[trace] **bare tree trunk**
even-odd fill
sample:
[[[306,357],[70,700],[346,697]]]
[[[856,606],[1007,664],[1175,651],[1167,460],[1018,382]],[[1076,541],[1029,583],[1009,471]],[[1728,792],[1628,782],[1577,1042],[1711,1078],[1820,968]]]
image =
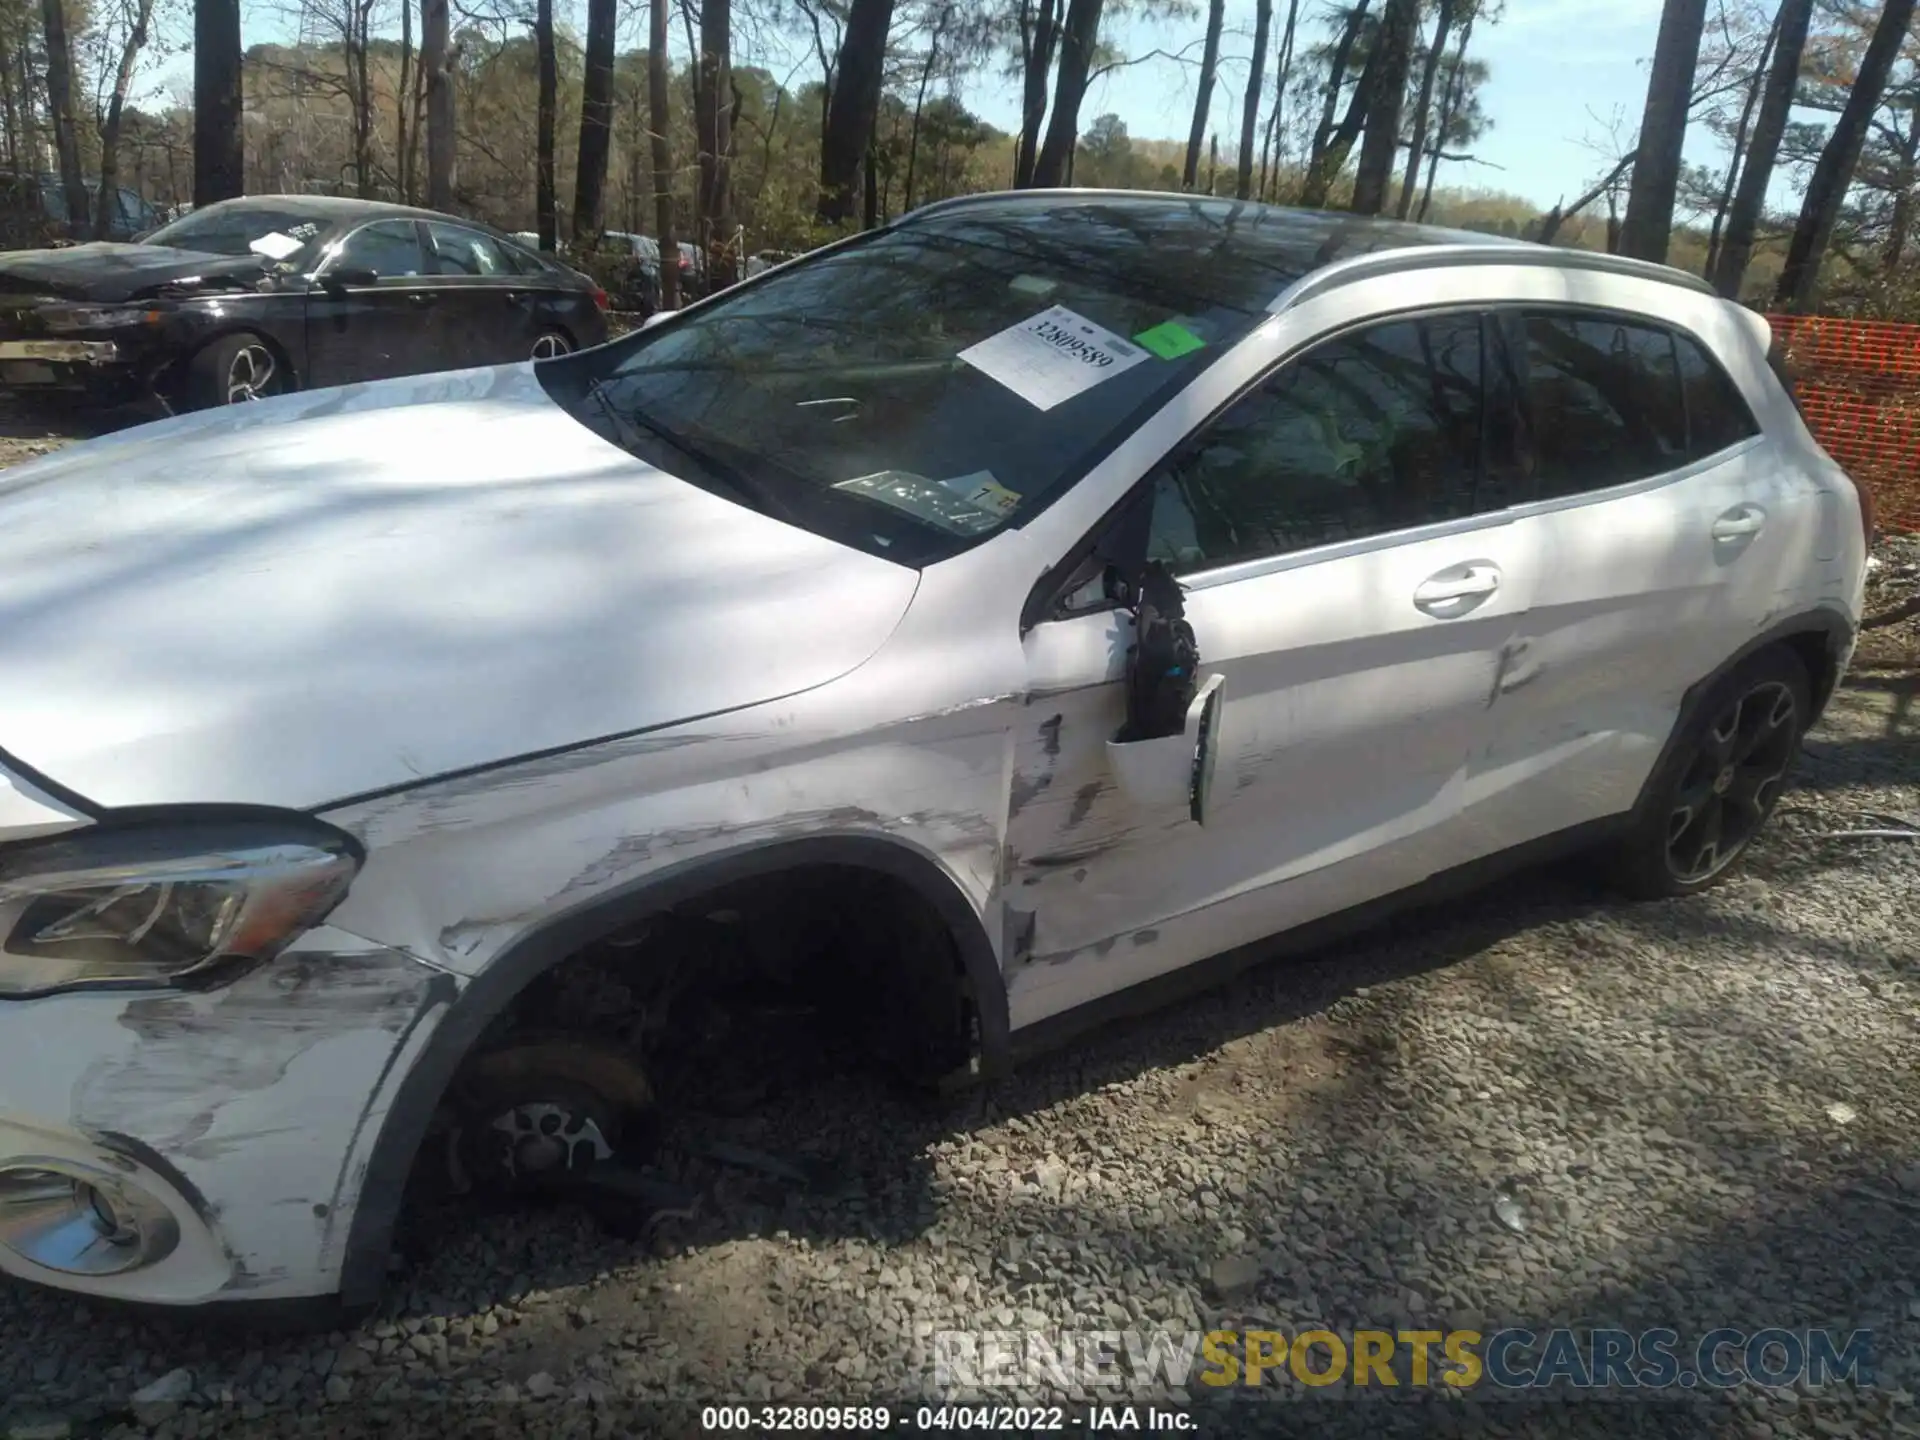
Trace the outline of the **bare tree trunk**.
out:
[[[1712,276],[1716,266],[1724,227],[1736,187],[1755,110],[1764,86],[1771,56],[1780,32],[1781,14],[1777,11],[1750,81],[1737,124],[1726,175],[1714,211],[1703,275]]]
[[[732,93],[730,0],[702,0],[697,98],[704,97],[703,114],[696,116],[700,127],[700,211],[703,249],[707,257],[709,285],[716,288],[732,283],[735,268],[730,245],[733,228],[731,193],[732,108],[727,99]]]
[[[4,105],[4,114],[6,129],[6,155],[8,168],[17,174],[21,165],[19,143],[21,129],[20,116],[13,79],[15,52],[12,46],[0,39],[0,105]]]
[[[1032,179],[1034,187],[1057,187],[1068,182],[1077,135],[1079,110],[1087,88],[1104,0],[1068,0],[1059,43],[1059,60],[1052,111]]]
[[[399,196],[401,202],[411,204],[414,200],[414,180],[412,168],[412,151],[409,133],[409,113],[414,85],[414,60],[412,26],[413,0],[399,0],[401,35],[400,73],[395,92],[396,116],[396,137],[395,150]]]
[[[1358,0],[1346,13],[1346,18],[1330,59],[1321,116],[1312,139],[1302,203],[1311,206],[1323,203],[1332,177],[1327,172],[1326,158],[1334,142],[1336,114],[1355,46],[1365,21],[1369,0]]]
[[[1372,91],[1366,102],[1366,125],[1362,141],[1351,208],[1361,215],[1378,215],[1384,208],[1398,146],[1400,123],[1418,17],[1418,0],[1387,0],[1367,69],[1372,78]]]
[[[1236,197],[1244,201],[1252,196],[1254,148],[1258,125],[1264,79],[1264,65],[1271,23],[1272,0],[1256,0],[1255,25],[1249,77],[1244,98],[1240,142],[1236,165]]]
[[[855,194],[872,137],[883,85],[886,44],[892,18],[893,0],[852,0],[836,66],[836,78],[821,144],[821,176],[816,212],[821,222],[842,224],[854,214]]]
[[[670,0],[650,0],[648,79],[650,135],[658,249],[660,253],[659,274],[660,304],[671,310],[679,305],[678,254],[673,232],[672,191],[670,72],[668,49]]]
[[[1817,286],[1818,273],[1852,178],[1869,126],[1884,94],[1893,66],[1908,36],[1916,0],[1887,0],[1842,111],[1809,179],[1801,210],[1775,294],[1775,304],[1795,311],[1806,308]]]
[[[1669,248],[1686,131],[1707,0],[1666,0],[1656,43],[1620,239],[1621,254],[1664,264]]]
[[[422,0],[423,30],[421,65],[425,87],[427,202],[430,207],[445,210],[453,208],[457,158],[456,95],[453,79],[454,55],[450,38],[449,0]]]
[[[125,105],[139,54],[147,42],[154,0],[137,0],[130,28],[121,52],[106,115],[100,131],[101,148],[99,202],[93,217],[92,233],[94,239],[106,239],[112,215],[117,208],[119,146]]]
[[[1434,88],[1454,18],[1456,0],[1439,0],[1433,36],[1427,49],[1411,124],[1407,160],[1396,212],[1397,217],[1404,220],[1409,217],[1419,181],[1421,159],[1427,136]],[[1435,143],[1435,149],[1445,148],[1443,138]]]
[[[536,225],[541,250],[552,252],[557,246],[556,148],[557,68],[552,0],[536,0],[535,32],[537,76],[536,167]]]
[[[1902,144],[1900,182],[1895,194],[1886,244],[1882,258],[1882,273],[1892,277],[1899,270],[1914,219],[1914,188],[1916,181],[1916,160],[1920,158],[1920,110],[1909,115],[1910,130]]]
[[[1781,0],[1772,62],[1721,244],[1710,277],[1716,289],[1727,298],[1737,298],[1745,277],[1770,181],[1797,88],[1800,65],[1810,25],[1814,0]]]
[[[1428,166],[1419,207],[1415,219],[1424,223],[1430,210],[1437,171],[1447,137],[1465,99],[1466,69],[1466,55],[1476,16],[1474,10],[1469,10],[1458,44],[1443,101],[1435,141],[1428,153]]]
[[[1554,205],[1543,218],[1539,232],[1534,238],[1539,244],[1551,244],[1564,222],[1577,214],[1604,194],[1613,195],[1620,179],[1633,164],[1634,157],[1630,154],[1621,158],[1602,180],[1568,206]]]
[[[1264,200],[1271,199],[1269,180],[1270,169],[1276,180],[1280,157],[1276,152],[1285,104],[1286,90],[1290,75],[1300,0],[1289,0],[1289,7],[1275,68],[1274,85],[1274,104],[1269,117],[1262,153],[1259,196]]]
[[[1060,0],[1034,0],[1022,0],[1020,17],[1023,63],[1021,128],[1017,143],[1014,182],[1016,189],[1031,186],[1047,107],[1048,87],[1060,25]]]
[[[194,205],[203,206],[244,194],[244,160],[242,126],[242,54],[239,0],[194,0],[194,167]]]
[[[1183,168],[1183,189],[1192,192],[1196,187],[1200,154],[1206,136],[1212,92],[1216,81],[1221,33],[1224,19],[1224,0],[1209,0],[1208,17],[1198,78],[1195,103]]]
[[[616,10],[616,0],[588,0],[581,116],[578,139],[572,231],[576,244],[588,242],[604,229],[604,195],[611,146]]]
[[[863,228],[870,230],[876,228],[880,219],[880,199],[875,145],[870,142],[863,164]]]
[[[63,0],[41,0],[47,60],[46,85],[57,160],[66,201],[68,234],[78,240],[88,233],[88,193],[80,162],[73,107],[74,70],[66,25]]]
[[[940,41],[950,12],[942,8],[938,13],[930,33],[927,54],[920,74],[910,126],[906,171],[904,179],[902,209],[905,214],[914,209],[914,191],[919,137],[926,93],[936,66]]]

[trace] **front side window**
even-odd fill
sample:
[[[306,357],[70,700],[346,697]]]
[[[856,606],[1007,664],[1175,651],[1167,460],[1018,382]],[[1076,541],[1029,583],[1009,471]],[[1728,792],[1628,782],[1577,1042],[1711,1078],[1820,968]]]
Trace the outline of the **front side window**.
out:
[[[1392,322],[1326,342],[1289,364],[1242,399],[1164,465],[1155,483],[1150,554],[1183,574],[1443,521],[1504,506],[1504,492],[1482,486],[1482,327],[1479,315],[1468,313]]]
[[[1149,222],[1093,204],[1064,211],[1007,215],[954,212],[871,233],[626,339],[543,367],[539,377],[558,404],[595,432],[662,468],[847,544],[915,566],[946,556],[1036,512],[1224,351],[1263,321],[1277,285],[1266,275],[1184,259]]]
[[[425,271],[425,261],[415,225],[410,221],[381,221],[365,225],[351,234],[340,248],[334,262],[336,266],[372,270],[380,280],[417,277]]]

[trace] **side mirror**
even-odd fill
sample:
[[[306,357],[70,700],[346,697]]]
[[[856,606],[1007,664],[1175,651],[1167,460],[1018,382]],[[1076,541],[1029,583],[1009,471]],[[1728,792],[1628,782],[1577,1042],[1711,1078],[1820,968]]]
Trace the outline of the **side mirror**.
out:
[[[377,272],[369,267],[346,265],[335,265],[321,275],[321,285],[330,290],[338,290],[353,286],[374,285],[380,278]]]

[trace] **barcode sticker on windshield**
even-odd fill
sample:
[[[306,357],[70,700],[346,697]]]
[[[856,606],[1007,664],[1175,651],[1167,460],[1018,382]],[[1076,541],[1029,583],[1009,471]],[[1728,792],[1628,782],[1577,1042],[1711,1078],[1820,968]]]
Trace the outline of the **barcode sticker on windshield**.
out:
[[[1048,410],[1148,359],[1148,352],[1063,306],[1055,306],[961,351],[958,358],[1042,410]]]

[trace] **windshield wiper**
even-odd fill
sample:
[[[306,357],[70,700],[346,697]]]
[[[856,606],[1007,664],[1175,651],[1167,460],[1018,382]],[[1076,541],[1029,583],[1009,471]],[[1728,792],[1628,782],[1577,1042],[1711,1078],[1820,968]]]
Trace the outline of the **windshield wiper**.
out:
[[[697,467],[723,484],[751,507],[771,516],[793,523],[791,508],[775,495],[771,489],[732,465],[718,459],[705,449],[697,447],[673,430],[645,417],[637,411],[623,412],[615,409],[604,393],[603,386],[596,385],[586,394],[616,429],[628,432],[640,430],[673,447],[695,463]]]

